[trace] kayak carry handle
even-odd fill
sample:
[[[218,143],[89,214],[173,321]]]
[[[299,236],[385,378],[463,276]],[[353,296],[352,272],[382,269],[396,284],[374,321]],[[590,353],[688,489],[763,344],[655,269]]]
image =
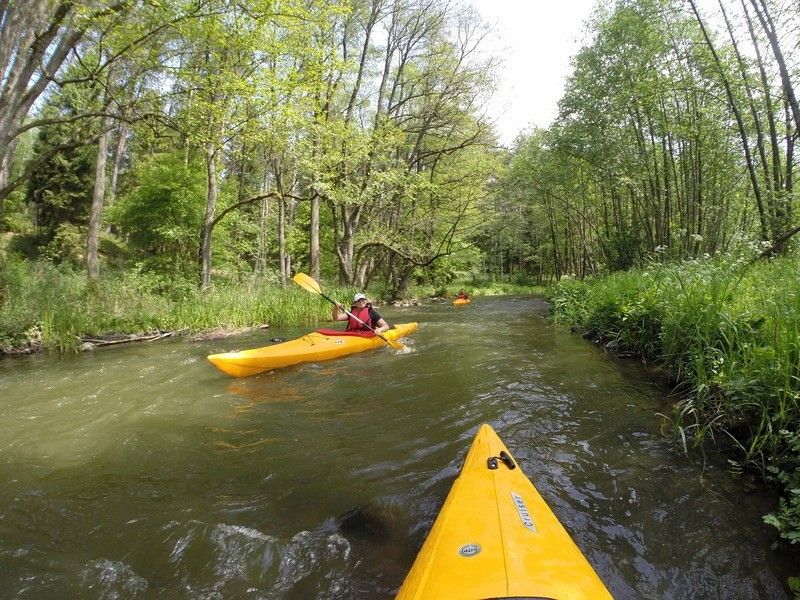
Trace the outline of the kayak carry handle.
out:
[[[496,470],[498,467],[498,459],[505,464],[508,469],[512,470],[516,468],[516,466],[509,454],[502,450],[498,456],[492,456],[487,459],[487,465],[488,469],[492,470]]]

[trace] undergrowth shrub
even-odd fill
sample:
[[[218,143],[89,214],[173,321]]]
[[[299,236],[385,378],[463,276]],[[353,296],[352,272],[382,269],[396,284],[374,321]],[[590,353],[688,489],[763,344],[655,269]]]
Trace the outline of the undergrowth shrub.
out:
[[[800,539],[800,496],[798,434],[800,423],[800,279],[797,274],[800,261],[794,258],[752,262],[745,255],[702,259],[676,265],[658,265],[581,282],[572,280],[557,284],[548,291],[554,321],[579,326],[603,340],[616,340],[619,350],[662,362],[678,385],[682,395],[671,418],[676,435],[686,443],[701,447],[708,440],[732,444],[738,464],[751,466],[782,487],[784,495],[779,510],[766,518],[792,543]]]
[[[74,351],[80,347],[80,338],[113,333],[136,333],[157,330],[187,330],[196,331],[218,327],[246,327],[268,324],[280,326],[327,321],[330,317],[330,305],[318,296],[310,294],[293,284],[285,288],[269,282],[228,283],[202,293],[190,282],[181,278],[173,279],[144,270],[129,270],[122,273],[107,272],[97,285],[90,285],[83,270],[71,266],[67,263],[31,262],[10,255],[0,269],[0,353],[35,344],[51,350]],[[330,288],[327,294],[344,299],[354,294],[348,289]]]

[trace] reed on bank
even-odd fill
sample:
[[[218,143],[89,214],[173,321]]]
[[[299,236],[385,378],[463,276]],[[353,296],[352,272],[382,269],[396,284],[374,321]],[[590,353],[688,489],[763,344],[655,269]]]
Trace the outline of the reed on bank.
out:
[[[744,256],[708,258],[675,265],[659,265],[585,281],[563,281],[549,290],[553,318],[558,322],[581,327],[591,337],[615,344],[618,350],[662,363],[676,383],[680,399],[670,420],[683,443],[702,448],[707,439],[732,445],[738,466],[754,467],[782,488],[783,494],[778,510],[764,518],[790,543],[800,543],[800,275],[800,260],[789,258],[753,262]]]
[[[186,330],[195,332],[216,328],[241,328],[264,325],[283,326],[322,322],[330,319],[330,304],[290,283],[284,288],[275,282],[224,284],[204,293],[189,282],[172,281],[146,273],[129,272],[107,275],[98,286],[90,286],[84,273],[67,266],[56,266],[50,263],[15,260],[6,260],[0,272],[0,355],[32,344],[43,350],[75,351],[81,347],[80,338],[122,333]],[[335,298],[352,297],[352,289],[332,287],[325,292]]]

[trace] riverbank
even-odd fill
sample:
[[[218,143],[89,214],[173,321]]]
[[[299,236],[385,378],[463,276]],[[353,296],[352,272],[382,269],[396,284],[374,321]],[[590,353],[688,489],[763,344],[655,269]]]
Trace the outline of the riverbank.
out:
[[[455,298],[458,292],[463,289],[472,297],[510,295],[543,295],[546,288],[521,282],[496,280],[497,279],[472,279],[458,280],[446,285],[420,284],[412,286],[410,294],[415,297],[438,298],[451,300]]]
[[[84,272],[67,265],[58,266],[48,262],[30,262],[9,257],[0,271],[0,356],[22,355],[47,351],[73,352],[99,345],[152,338],[178,332],[193,335],[226,335],[254,328],[318,323],[330,318],[330,304],[291,283],[283,288],[274,280],[231,282],[218,285],[207,292],[199,292],[194,284],[172,280],[150,273],[131,271],[105,274],[97,286],[90,286]],[[517,283],[489,281],[455,282],[448,286],[419,285],[412,290],[411,297],[453,297],[463,287],[473,296],[531,293],[531,287]],[[356,290],[339,286],[325,287],[325,293],[333,298],[349,299]],[[376,288],[374,295],[381,298],[385,291]]]
[[[44,351],[76,352],[96,340],[101,343],[135,338],[144,339],[170,333],[219,336],[249,329],[320,322],[330,318],[330,304],[290,283],[285,289],[273,281],[220,285],[205,293],[190,285],[181,285],[147,274],[129,272],[105,277],[98,286],[90,286],[83,272],[42,262],[7,261],[0,273],[0,356],[36,353]],[[352,296],[352,290],[332,287],[325,292],[335,298]]]
[[[717,258],[619,273],[591,281],[563,281],[549,290],[553,319],[614,350],[663,365],[675,383],[680,399],[669,419],[685,447],[703,448],[707,441],[726,444],[732,453],[734,469],[754,469],[783,492],[778,510],[764,518],[777,528],[782,538],[793,544],[800,542],[800,280],[797,275],[800,263],[795,259],[752,262],[744,258]]]

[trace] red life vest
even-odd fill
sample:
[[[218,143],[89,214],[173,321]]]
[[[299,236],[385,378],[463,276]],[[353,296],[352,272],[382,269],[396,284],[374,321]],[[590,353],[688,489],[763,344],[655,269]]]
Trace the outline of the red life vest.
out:
[[[348,315],[347,331],[368,331],[370,330],[368,326],[372,326],[370,314],[371,305],[367,304],[364,308],[360,310],[355,306],[350,309],[350,313],[362,321],[367,325],[366,327]]]

